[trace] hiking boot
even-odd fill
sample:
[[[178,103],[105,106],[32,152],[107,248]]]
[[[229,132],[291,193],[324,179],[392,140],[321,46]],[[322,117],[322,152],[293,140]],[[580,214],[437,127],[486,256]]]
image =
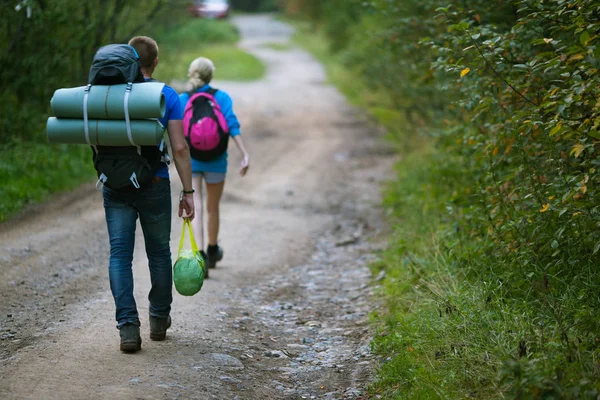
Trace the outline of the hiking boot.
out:
[[[202,250],[200,250],[200,253],[203,260],[204,260],[202,268],[204,272],[204,279],[208,279],[209,277],[209,273],[207,263],[207,257],[206,253]]]
[[[209,268],[215,268],[217,262],[222,260],[223,256],[223,249],[219,246],[218,245],[216,250],[212,252],[207,250],[206,255],[207,253],[207,257],[205,260],[205,265]]]
[[[136,324],[129,323],[122,326],[119,330],[121,341],[120,346],[120,350],[124,352],[135,352],[141,350],[141,346],[142,340],[140,334],[140,328]]]
[[[150,316],[150,339],[156,341],[161,341],[165,340],[166,336],[166,331],[170,328],[171,324],[171,317],[163,318],[156,317]]]

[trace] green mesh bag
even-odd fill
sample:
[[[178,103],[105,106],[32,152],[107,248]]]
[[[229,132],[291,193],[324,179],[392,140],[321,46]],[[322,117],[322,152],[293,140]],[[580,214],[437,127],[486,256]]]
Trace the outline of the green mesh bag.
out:
[[[184,221],[177,260],[174,266],[173,279],[177,292],[182,295],[187,296],[193,296],[201,290],[204,279],[204,261],[197,247],[189,219],[185,218]],[[182,252],[185,239],[186,225],[189,232],[191,245],[192,249],[183,251]]]

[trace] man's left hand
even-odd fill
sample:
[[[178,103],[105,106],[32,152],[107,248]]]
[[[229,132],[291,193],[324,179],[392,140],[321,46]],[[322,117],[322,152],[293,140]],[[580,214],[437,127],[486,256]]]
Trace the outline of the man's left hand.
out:
[[[195,210],[193,198],[193,194],[184,194],[179,203],[179,214],[178,212],[179,217],[187,218],[191,221],[195,218]]]

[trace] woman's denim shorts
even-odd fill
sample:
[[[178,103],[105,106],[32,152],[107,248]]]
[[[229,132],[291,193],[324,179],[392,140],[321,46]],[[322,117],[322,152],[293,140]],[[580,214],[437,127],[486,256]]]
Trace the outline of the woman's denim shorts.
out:
[[[206,183],[211,184],[221,183],[221,182],[225,181],[226,173],[212,172],[193,172],[193,177],[195,177],[202,176],[204,179]]]

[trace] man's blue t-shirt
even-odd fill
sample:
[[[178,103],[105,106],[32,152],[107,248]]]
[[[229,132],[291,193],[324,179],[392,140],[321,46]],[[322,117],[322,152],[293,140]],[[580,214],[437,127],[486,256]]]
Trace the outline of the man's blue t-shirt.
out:
[[[164,94],[166,102],[166,109],[165,116],[159,119],[160,122],[166,129],[170,120],[182,120],[183,116],[183,109],[177,93],[174,89],[166,85],[162,88],[162,93]],[[163,164],[156,173],[156,176],[164,178],[169,178],[168,166],[165,164]]]
[[[230,137],[234,137],[240,134],[240,124],[233,110],[233,104],[230,96],[225,92],[219,89],[214,96],[216,101],[219,105],[228,125]],[[227,173],[227,161],[228,155],[226,151],[225,153],[213,160],[208,162],[205,162],[191,158],[192,168],[192,172],[202,172]],[[183,93],[179,95],[181,106],[184,109],[191,96],[189,93]],[[196,92],[205,92],[212,88],[207,84],[200,88],[198,88]]]

